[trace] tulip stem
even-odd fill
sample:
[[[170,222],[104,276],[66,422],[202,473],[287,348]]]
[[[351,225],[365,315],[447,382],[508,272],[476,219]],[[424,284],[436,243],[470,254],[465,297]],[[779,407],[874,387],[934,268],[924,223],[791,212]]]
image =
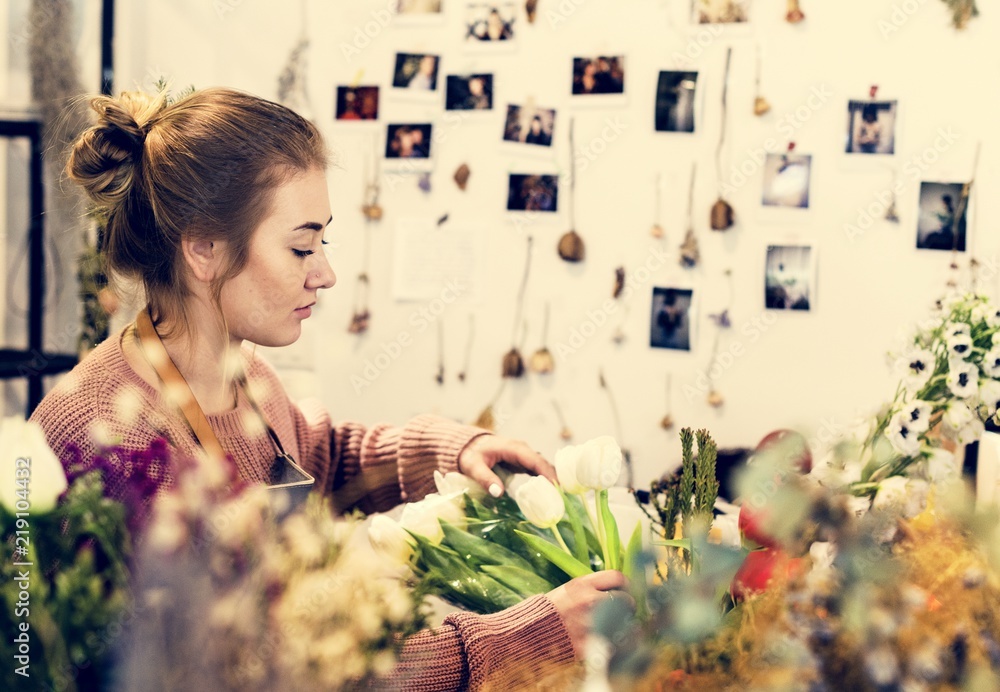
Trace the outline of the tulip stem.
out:
[[[609,555],[604,524],[602,517],[601,506],[602,496],[606,496],[607,490],[596,490],[595,495],[597,534],[602,551],[602,555],[605,569],[613,569],[609,560]]]
[[[555,537],[557,542],[564,551],[573,558],[573,554],[565,542],[557,526],[554,526],[550,528]]]

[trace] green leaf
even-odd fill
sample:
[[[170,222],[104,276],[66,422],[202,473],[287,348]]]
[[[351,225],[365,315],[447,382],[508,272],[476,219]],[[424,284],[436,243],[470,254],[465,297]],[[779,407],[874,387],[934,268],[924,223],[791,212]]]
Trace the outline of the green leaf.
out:
[[[633,572],[642,550],[642,527],[641,522],[637,522],[626,547],[622,570],[625,577],[631,580],[633,576]]]
[[[592,573],[591,568],[567,554],[559,547],[541,538],[522,531],[515,532],[524,540],[528,547],[544,556],[553,564],[572,578]]]
[[[524,558],[503,546],[468,533],[457,528],[442,519],[441,523],[445,537],[444,542],[476,568],[486,565],[506,565],[528,571],[532,571],[532,565]]]
[[[573,543],[572,543],[574,555],[581,563],[588,564],[590,558],[586,533],[584,527],[584,521],[585,511],[582,506],[572,502],[568,494],[560,490],[563,496],[567,520],[572,532]]]
[[[535,595],[547,593],[556,587],[546,580],[531,571],[508,565],[486,565],[481,569],[488,575],[525,598]]]
[[[621,541],[616,521],[614,516],[610,509],[608,502],[608,490],[602,490],[598,492],[598,507],[606,534],[607,551],[609,563],[606,568],[616,570],[621,568]]]
[[[673,547],[682,548],[690,551],[692,546],[691,539],[671,539],[667,540],[656,540],[652,542],[653,544],[668,547]]]

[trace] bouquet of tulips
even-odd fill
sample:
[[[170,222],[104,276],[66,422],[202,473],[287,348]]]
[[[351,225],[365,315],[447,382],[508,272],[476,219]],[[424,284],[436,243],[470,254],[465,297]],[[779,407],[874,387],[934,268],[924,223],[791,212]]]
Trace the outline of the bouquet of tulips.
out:
[[[547,592],[575,577],[603,569],[619,569],[629,574],[642,547],[641,522],[637,524],[624,545],[608,497],[608,489],[615,484],[622,470],[622,451],[611,437],[603,437],[558,451],[555,458],[559,486],[540,476],[513,475],[504,480],[509,493],[498,498],[491,497],[475,482],[459,473],[434,473],[438,492],[405,506],[398,522],[382,514],[373,518],[368,537],[375,549],[406,565],[426,590],[468,610],[484,613],[497,612],[531,596]]]

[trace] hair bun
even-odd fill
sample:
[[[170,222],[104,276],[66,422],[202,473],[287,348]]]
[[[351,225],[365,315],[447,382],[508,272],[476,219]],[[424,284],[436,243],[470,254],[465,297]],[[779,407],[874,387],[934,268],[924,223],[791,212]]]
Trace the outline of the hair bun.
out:
[[[95,203],[106,208],[116,208],[128,195],[136,179],[136,169],[142,157],[146,136],[154,118],[164,107],[164,97],[153,97],[137,92],[124,92],[117,98],[102,96],[91,100],[91,107],[98,115],[98,122],[83,133],[74,145],[67,164],[67,171],[70,178],[82,186]]]

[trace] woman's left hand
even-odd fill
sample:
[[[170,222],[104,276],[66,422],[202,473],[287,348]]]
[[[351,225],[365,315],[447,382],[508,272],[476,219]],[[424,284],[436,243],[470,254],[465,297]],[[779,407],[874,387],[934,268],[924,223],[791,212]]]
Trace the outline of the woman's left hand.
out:
[[[458,460],[458,471],[472,478],[495,497],[502,495],[504,491],[503,481],[492,470],[495,465],[501,461],[519,470],[535,475],[541,475],[556,483],[556,473],[554,468],[545,458],[522,441],[489,434],[479,436],[471,441],[461,453]]]

